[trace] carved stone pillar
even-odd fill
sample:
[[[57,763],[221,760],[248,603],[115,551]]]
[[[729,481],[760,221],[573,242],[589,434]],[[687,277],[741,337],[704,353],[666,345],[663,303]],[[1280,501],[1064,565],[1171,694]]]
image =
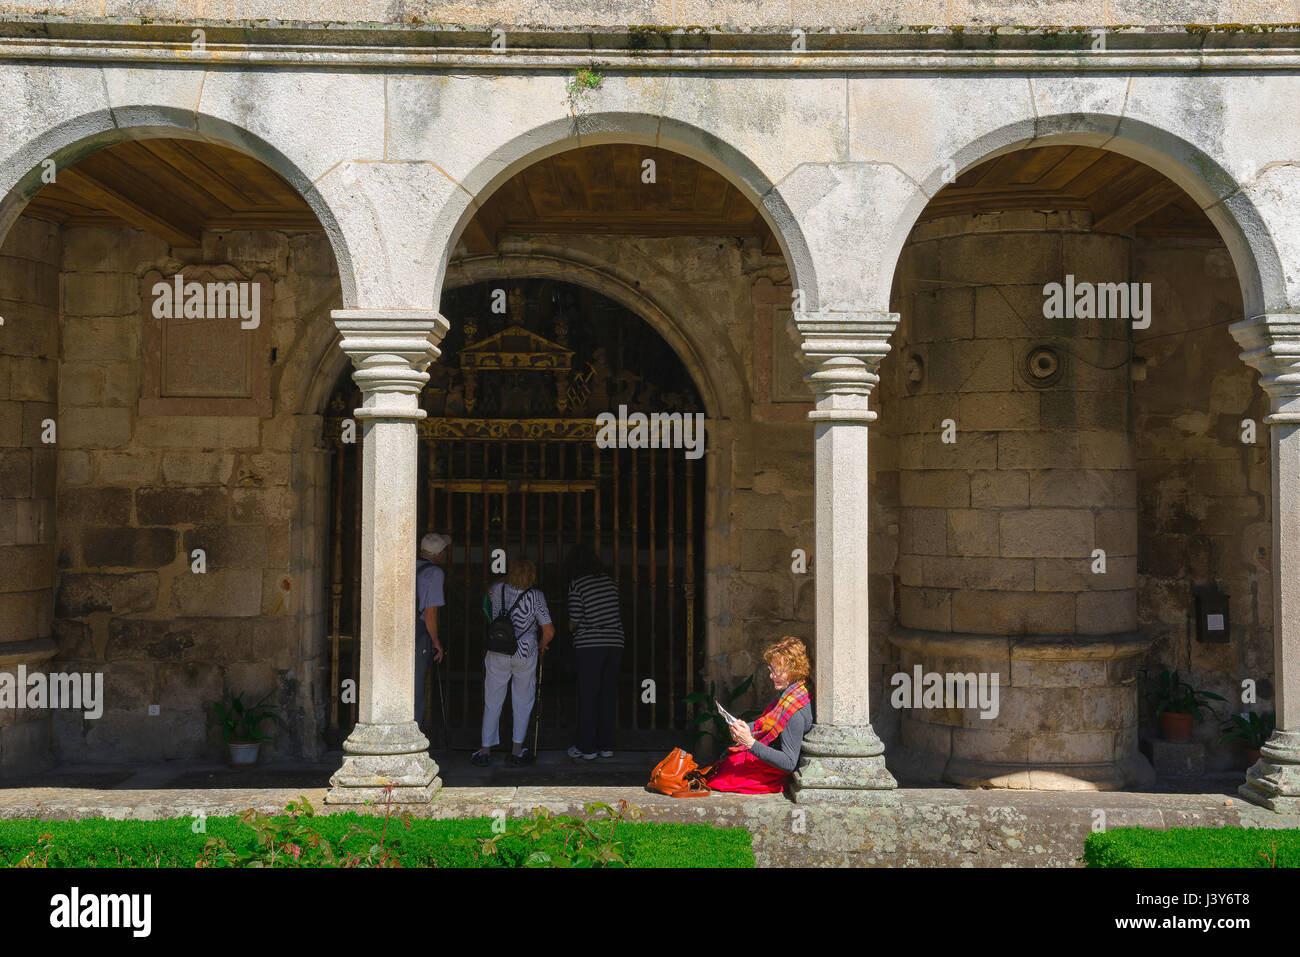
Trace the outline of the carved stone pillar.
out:
[[[816,722],[804,739],[801,759],[793,776],[797,803],[833,802],[853,804],[893,800],[897,783],[885,767],[883,746],[870,724],[868,577],[868,426],[877,415],[868,409],[868,395],[879,380],[875,370],[889,349],[888,339],[898,322],[898,314],[837,312],[794,313],[790,330],[797,334],[816,408],[808,415],[815,425],[815,615],[814,686]]]
[[[1243,348],[1242,359],[1260,371],[1260,384],[1271,400],[1272,413],[1264,421],[1271,427],[1272,559],[1274,670],[1276,730],[1261,750],[1261,759],[1247,771],[1247,780],[1239,789],[1240,796],[1279,812],[1300,812],[1300,314],[1274,314],[1254,317],[1232,325],[1231,331]]]
[[[341,346],[357,367],[353,376],[361,390],[363,407],[354,412],[362,427],[362,517],[361,650],[358,723],[344,743],[343,765],[331,778],[326,803],[342,804],[384,800],[383,787],[392,783],[394,802],[427,803],[441,786],[437,766],[427,753],[428,743],[414,719],[415,565],[418,535],[416,527],[417,421],[426,415],[418,406],[419,394],[428,378],[427,370],[449,325],[436,311],[344,309],[331,313],[342,336]]]

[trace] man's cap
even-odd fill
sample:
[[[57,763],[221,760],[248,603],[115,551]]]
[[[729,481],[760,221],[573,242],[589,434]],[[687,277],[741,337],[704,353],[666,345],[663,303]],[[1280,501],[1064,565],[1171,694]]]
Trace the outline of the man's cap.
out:
[[[450,546],[452,539],[448,536],[431,532],[422,537],[420,548],[421,551],[431,556],[436,556]]]

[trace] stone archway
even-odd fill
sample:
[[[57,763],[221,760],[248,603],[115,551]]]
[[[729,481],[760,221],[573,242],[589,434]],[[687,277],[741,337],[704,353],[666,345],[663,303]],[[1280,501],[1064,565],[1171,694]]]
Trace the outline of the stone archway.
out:
[[[329,323],[323,312],[339,295],[333,248],[292,186],[243,153],[221,150],[223,158],[255,166],[295,203],[280,231],[265,222],[203,233],[204,223],[159,220],[157,233],[195,234],[192,243],[148,231],[150,198],[121,189],[96,221],[86,223],[66,201],[77,185],[84,204],[109,167],[132,169],[122,150],[162,163],[181,141],[216,163],[210,139],[154,123],[55,146],[68,129],[50,131],[40,142],[69,166],[28,206],[9,242],[22,245],[21,257],[33,262],[32,223],[48,227],[40,247],[58,254],[31,289],[64,291],[7,311],[5,352],[48,372],[42,396],[22,391],[36,424],[47,418],[57,426],[57,441],[44,448],[38,431],[22,436],[33,455],[48,455],[48,511],[32,513],[34,539],[18,543],[29,551],[58,548],[66,556],[49,589],[54,615],[53,642],[48,613],[28,615],[60,668],[107,672],[108,687],[117,689],[101,720],[56,722],[56,740],[65,759],[204,758],[221,745],[211,721],[211,701],[226,691],[282,691],[285,733],[269,747],[298,757],[314,755],[316,708],[310,660],[295,653],[315,611],[297,600],[312,595],[311,565],[297,557],[310,549],[311,475],[294,457],[302,454],[294,370],[302,360],[298,330]],[[266,311],[247,327],[262,330],[254,345],[232,336],[219,340],[240,357],[239,368],[209,377],[216,349],[179,384],[164,374],[158,324],[169,318],[150,309],[151,279],[189,270],[203,278],[256,282]],[[6,215],[13,216],[33,197],[17,190],[7,196]],[[167,183],[182,188],[189,170],[176,164]],[[241,397],[237,373],[248,375],[252,394]],[[190,564],[196,548],[205,554],[201,574]],[[144,721],[151,703],[162,720]],[[298,294],[304,307],[288,307]]]
[[[420,425],[416,511],[418,532],[438,531],[453,541],[444,565],[447,606],[439,611],[439,633],[447,655],[425,700],[430,712],[418,715],[437,751],[478,747],[482,705],[480,597],[501,572],[495,562],[527,556],[537,565],[537,580],[558,630],[555,647],[546,660],[542,746],[548,751],[568,745],[576,723],[575,665],[566,622],[569,548],[581,542],[594,547],[621,588],[620,610],[626,637],[617,707],[621,750],[668,747],[691,730],[684,696],[695,691],[713,650],[704,613],[713,590],[726,584],[708,564],[708,530],[717,495],[708,495],[703,433],[693,456],[664,444],[658,451],[608,448],[595,441],[595,416],[624,405],[638,414],[672,410],[698,419],[712,449],[720,440],[690,368],[644,316],[598,290],[616,285],[612,278],[571,264],[566,272],[555,258],[515,256],[490,271],[497,277],[463,275],[444,295],[443,310],[454,321],[420,402],[429,415]],[[334,466],[330,547],[336,563],[330,583],[343,636],[355,636],[356,537],[350,529],[357,504],[356,447],[341,439],[358,397],[344,373],[326,415],[326,440]],[[345,637],[335,681],[356,677],[355,640]],[[495,289],[509,294],[509,315],[495,316],[488,307]],[[646,699],[642,685],[649,678],[659,690]],[[339,731],[346,734],[353,714],[341,717]],[[638,298],[625,288],[621,300]]]
[[[1190,201],[1157,170],[1122,160],[1141,149],[1114,153],[1091,148],[1111,139],[1096,132],[1002,146],[966,168],[930,199],[899,260],[894,294],[903,318],[881,370],[885,429],[896,436],[900,492],[899,621],[889,638],[903,678],[893,705],[901,710],[902,749],[894,761],[908,776],[984,786],[1105,789],[1145,784],[1152,774],[1138,746],[1140,724],[1135,676],[1141,662],[1188,671],[1186,650],[1175,658],[1161,642],[1184,630],[1186,608],[1171,592],[1227,572],[1184,569],[1158,552],[1181,552],[1157,488],[1178,444],[1150,409],[1181,379],[1140,358],[1161,356],[1156,340],[1200,349],[1182,315],[1196,308],[1203,268],[1171,246],[1183,235],[1217,239],[1213,205]],[[1000,676],[1001,707],[923,700],[917,684],[933,675]],[[1150,279],[1158,270],[1141,236],[1165,237],[1154,261],[1190,271],[1180,283],[1161,286],[1157,328],[1151,329]],[[1234,300],[1219,317],[1214,359],[1249,390],[1250,376],[1224,348]],[[1185,477],[1210,498],[1233,496],[1233,478]],[[1068,318],[1044,303],[1053,286],[1072,290]],[[1075,318],[1073,291],[1076,282],[1103,297]],[[1247,276],[1228,298],[1260,301],[1266,293]],[[1215,671],[1213,653],[1191,650],[1193,670]],[[1242,486],[1261,464],[1243,461]],[[1090,198],[1116,182],[1100,209]],[[1257,414],[1249,397],[1240,414]],[[1033,193],[1018,206],[1016,189]]]

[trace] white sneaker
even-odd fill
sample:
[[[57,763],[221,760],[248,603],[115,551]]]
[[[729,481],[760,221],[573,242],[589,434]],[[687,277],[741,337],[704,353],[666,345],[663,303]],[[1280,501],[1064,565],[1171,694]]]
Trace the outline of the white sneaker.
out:
[[[575,746],[571,746],[567,752],[569,757],[576,760],[581,759],[589,761],[597,759],[597,753],[586,753],[582,752]]]
[[[599,752],[599,758],[613,758],[616,754],[611,750],[603,750]]]

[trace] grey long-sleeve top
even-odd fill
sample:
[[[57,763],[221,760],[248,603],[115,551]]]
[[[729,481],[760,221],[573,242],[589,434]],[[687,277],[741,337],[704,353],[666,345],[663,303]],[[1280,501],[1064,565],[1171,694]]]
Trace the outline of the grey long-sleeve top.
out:
[[[753,754],[765,762],[784,771],[791,772],[796,768],[801,751],[802,739],[813,723],[812,705],[808,705],[794,712],[774,743],[776,747],[761,744],[756,740],[749,750]]]

